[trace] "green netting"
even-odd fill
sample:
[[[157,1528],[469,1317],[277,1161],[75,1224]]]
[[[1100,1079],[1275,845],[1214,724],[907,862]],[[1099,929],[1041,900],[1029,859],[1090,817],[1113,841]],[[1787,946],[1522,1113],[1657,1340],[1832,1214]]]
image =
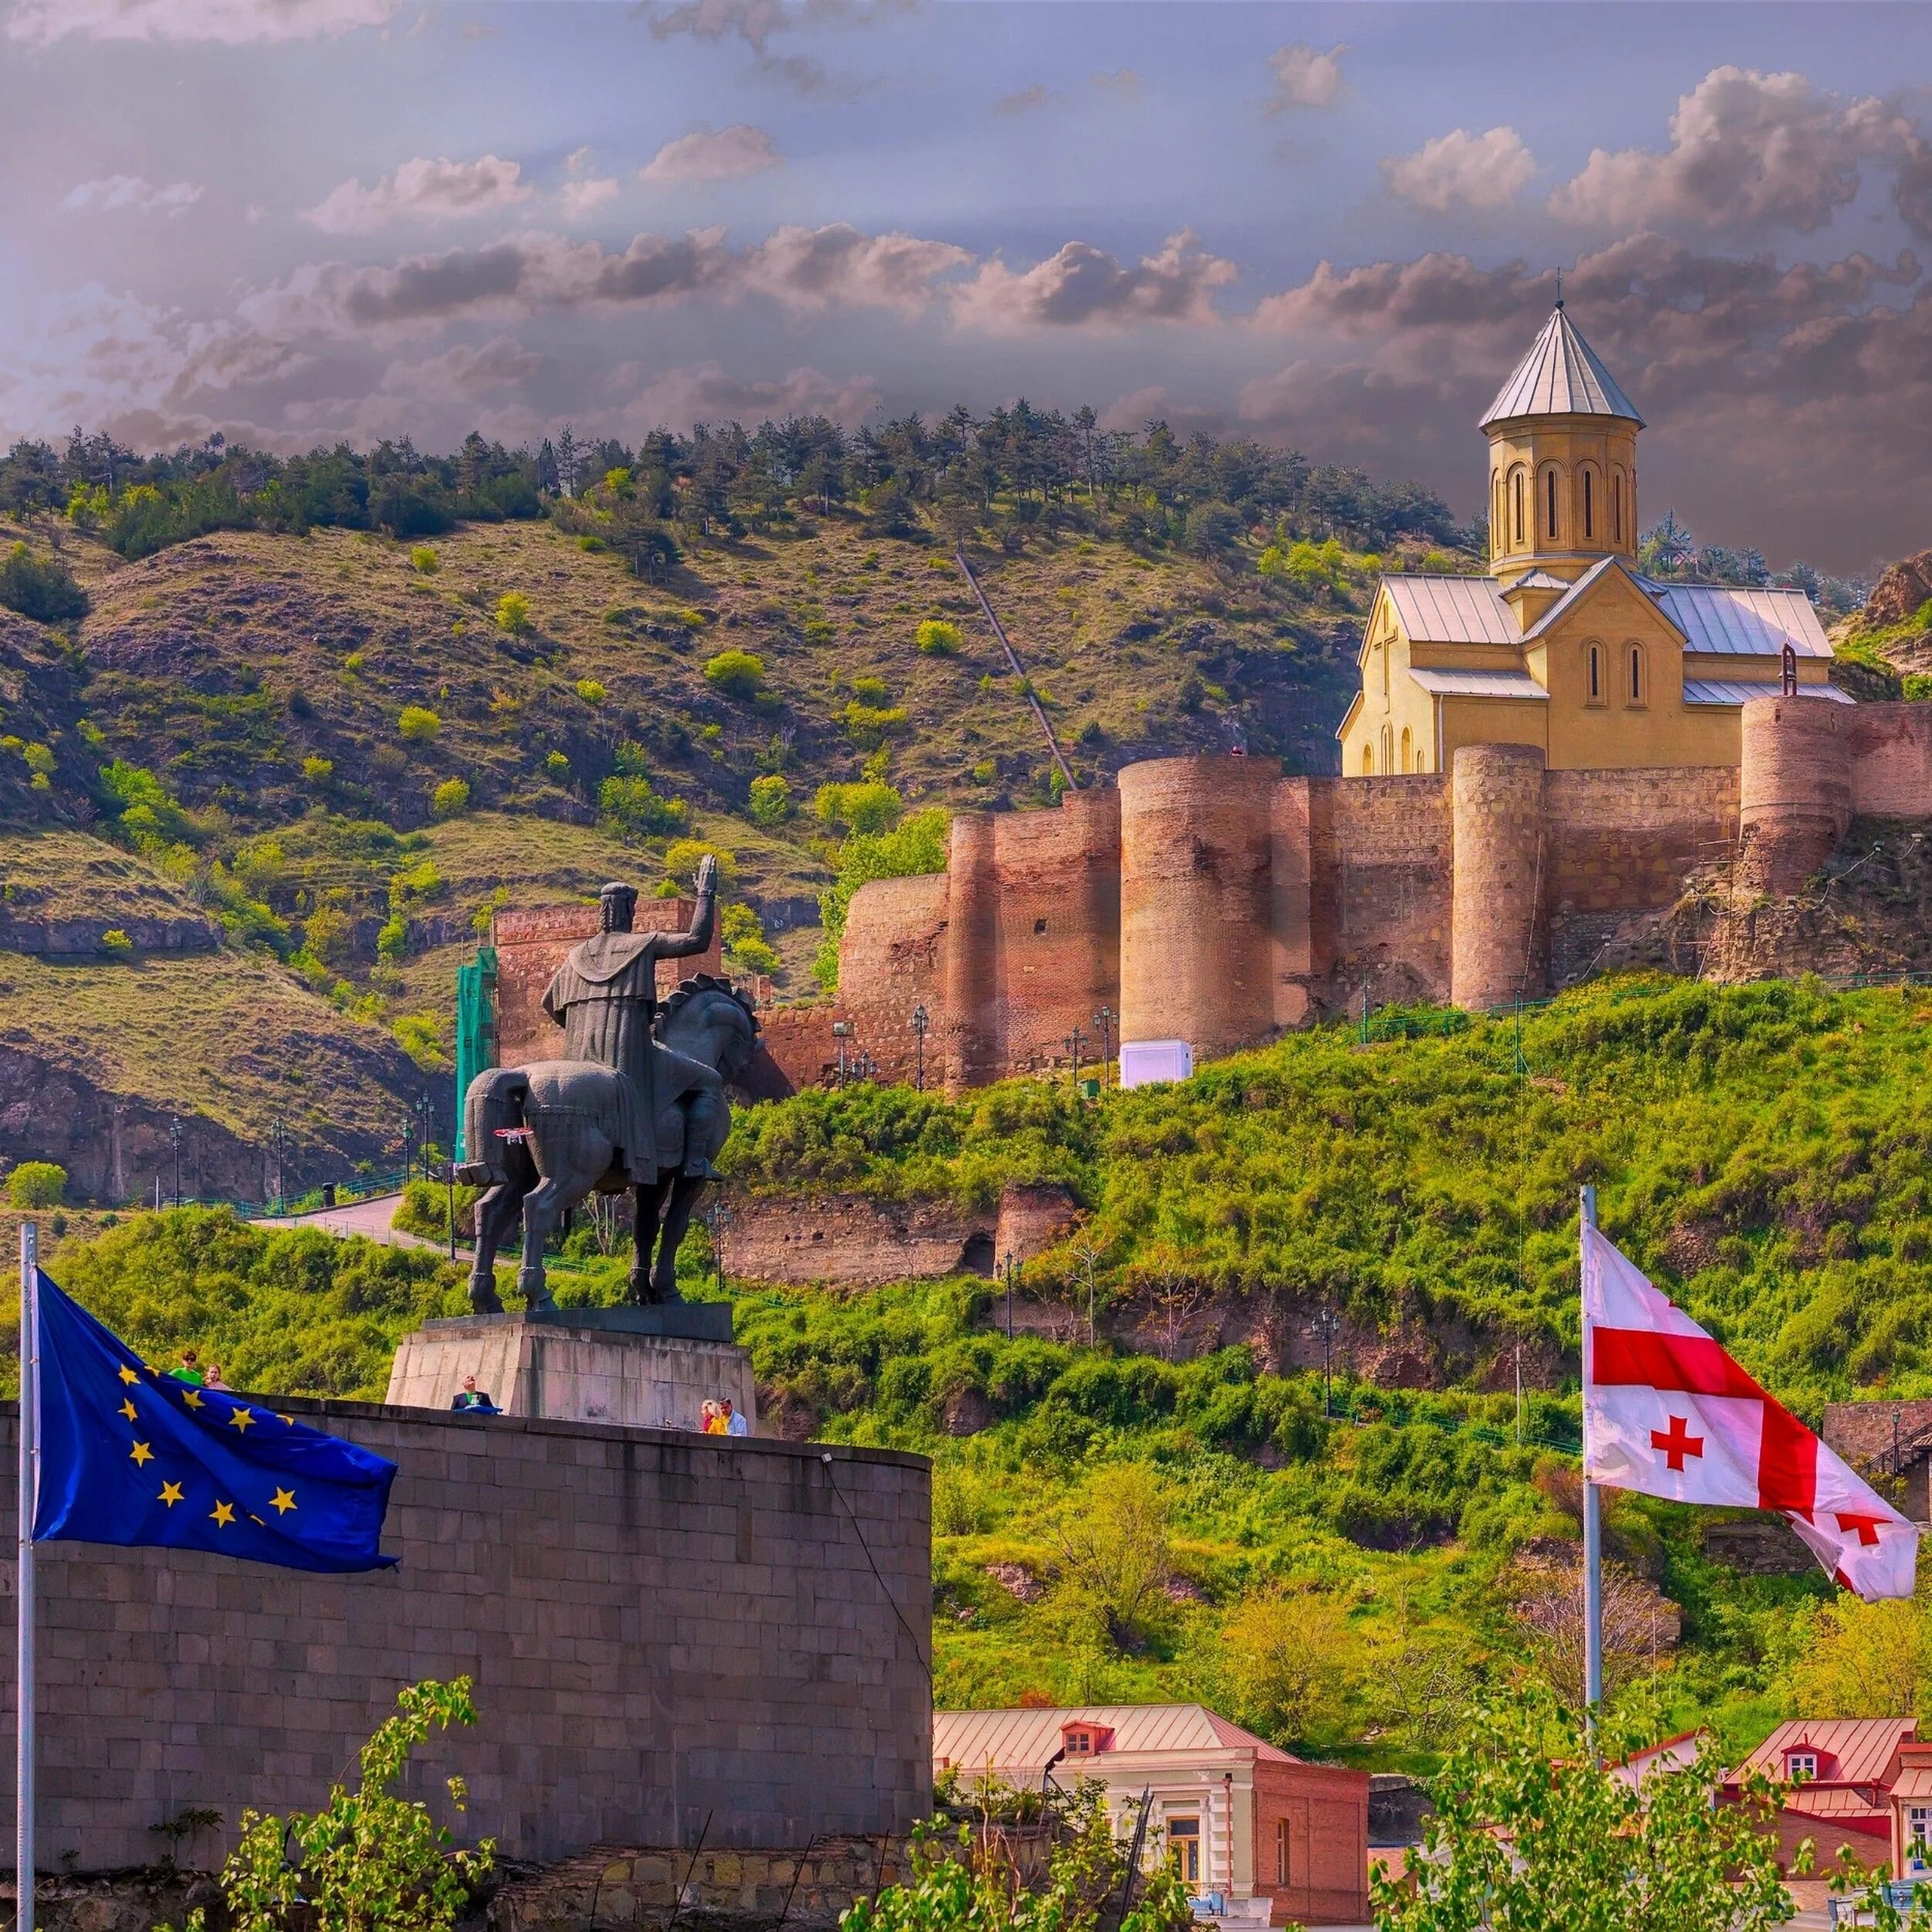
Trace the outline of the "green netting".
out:
[[[481,947],[474,961],[459,967],[457,976],[456,1066],[457,1115],[455,1154],[459,1162],[468,1158],[464,1138],[464,1102],[470,1083],[478,1073],[496,1064],[496,1036],[494,1004],[497,975],[497,957],[493,948]]]

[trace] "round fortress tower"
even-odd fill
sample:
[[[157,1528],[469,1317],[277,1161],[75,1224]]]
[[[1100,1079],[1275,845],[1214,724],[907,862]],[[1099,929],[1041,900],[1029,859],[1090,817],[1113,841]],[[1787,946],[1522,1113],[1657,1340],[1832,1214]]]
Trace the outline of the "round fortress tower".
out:
[[[1776,895],[1791,893],[1820,867],[1848,829],[1852,815],[1850,708],[1828,698],[1801,694],[1769,696],[1746,702],[1740,709],[1740,842],[1743,879],[1755,889]]]
[[[1454,751],[1452,770],[1453,842],[1451,998],[1454,1004],[1471,1012],[1492,1009],[1540,988],[1543,979],[1539,906],[1545,757],[1538,747],[1495,744],[1464,746]]]
[[[1216,755],[1146,761],[1121,770],[1121,1038],[1124,1043],[1180,1039],[1202,1060],[1264,1039],[1274,1028],[1270,808],[1273,791],[1281,776],[1277,760]]]
[[[995,824],[985,813],[961,811],[952,818],[949,836],[947,928],[942,948],[946,1077],[955,1086],[981,1084],[1000,1077],[998,947],[999,894],[995,861]]]

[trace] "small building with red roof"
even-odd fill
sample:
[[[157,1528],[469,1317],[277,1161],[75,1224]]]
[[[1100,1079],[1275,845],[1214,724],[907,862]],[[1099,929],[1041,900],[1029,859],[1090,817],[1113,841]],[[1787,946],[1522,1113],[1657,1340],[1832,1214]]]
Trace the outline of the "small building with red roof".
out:
[[[1798,1719],[1780,1725],[1726,1779],[1724,1794],[1734,1800],[1741,1796],[1743,1781],[1753,1775],[1797,1784],[1782,1804],[1777,1825],[1781,1862],[1788,1871],[1803,1841],[1811,1840],[1819,1874],[1835,1868],[1838,1847],[1848,1845],[1863,1865],[1889,1862],[1895,1871],[1902,1869],[1896,1853],[1901,1814],[1893,1800],[1909,1756],[1915,1760],[1916,1720],[1911,1717],[1845,1719]],[[1927,1794],[1913,1801],[1924,1809],[1924,1821],[1932,1822],[1932,1777],[1914,1767],[1914,1776],[1927,1782]],[[1923,1747],[1926,1763],[1932,1767],[1932,1747]]]
[[[1009,1786],[1038,1789],[1049,1776],[1070,1791],[1082,1776],[1101,1781],[1114,1812],[1149,1794],[1150,1824],[1195,1896],[1224,1927],[1358,1924],[1367,1919],[1368,1774],[1298,1759],[1197,1704],[934,1712],[934,1774],[954,1771],[965,1784],[988,1774]]]

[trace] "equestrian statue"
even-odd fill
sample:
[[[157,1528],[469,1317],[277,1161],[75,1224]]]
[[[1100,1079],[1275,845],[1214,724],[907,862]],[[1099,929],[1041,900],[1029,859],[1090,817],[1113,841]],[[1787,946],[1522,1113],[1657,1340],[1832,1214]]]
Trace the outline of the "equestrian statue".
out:
[[[706,973],[685,981],[659,1005],[656,963],[703,952],[715,926],[716,862],[707,855],[699,866],[696,913],[685,933],[633,932],[637,892],[627,884],[606,885],[600,896],[600,931],[573,949],[553,978],[542,1005],[563,1032],[563,1058],[479,1073],[465,1095],[465,1180],[485,1189],[478,1202],[470,1303],[477,1313],[501,1311],[493,1268],[498,1249],[520,1213],[524,1238],[517,1285],[529,1308],[554,1308],[543,1269],[545,1240],[566,1212],[594,1192],[633,1192],[636,1219],[629,1298],[638,1304],[676,1303],[675,1256],[730,1128],[726,1085],[742,1075],[757,1047],[759,1026],[749,1001],[726,981]]]

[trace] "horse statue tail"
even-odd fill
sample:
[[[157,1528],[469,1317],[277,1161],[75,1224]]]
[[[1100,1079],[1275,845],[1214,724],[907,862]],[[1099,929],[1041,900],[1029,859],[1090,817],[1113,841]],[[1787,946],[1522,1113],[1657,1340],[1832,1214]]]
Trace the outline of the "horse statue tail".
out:
[[[522,1070],[496,1068],[483,1070],[471,1083],[464,1101],[464,1148],[468,1158],[458,1170],[459,1178],[468,1184],[485,1187],[505,1183],[512,1179],[512,1155],[525,1128],[529,1080]]]

